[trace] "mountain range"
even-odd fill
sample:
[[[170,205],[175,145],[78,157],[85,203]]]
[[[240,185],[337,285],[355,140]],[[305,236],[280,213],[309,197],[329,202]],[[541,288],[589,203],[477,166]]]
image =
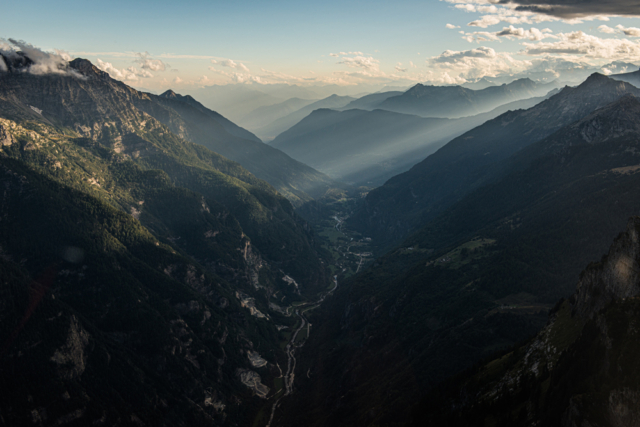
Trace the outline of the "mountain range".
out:
[[[438,215],[449,206],[474,189],[495,179],[502,172],[500,162],[526,146],[543,138],[626,94],[640,94],[639,89],[629,84],[616,81],[599,74],[594,74],[576,88],[566,87],[559,93],[529,109],[507,112],[461,135],[404,173],[394,177],[368,194],[363,205],[350,219],[352,226],[378,241],[380,245],[393,245],[418,226]]]
[[[440,117],[455,118],[475,115],[489,111],[504,104],[522,99],[543,96],[557,86],[554,82],[546,84],[537,83],[529,79],[522,79],[498,86],[492,86],[479,90],[468,89],[461,86],[426,86],[419,83],[400,95],[387,98],[378,104],[377,108],[401,113],[418,115],[425,117]]]
[[[322,98],[331,87],[256,85],[205,88],[209,101],[169,90],[159,95],[137,91],[81,59],[61,63],[53,73],[31,73],[34,59],[22,52],[0,57],[7,69],[0,73],[0,378],[0,425],[109,425],[208,426],[219,425],[346,426],[350,425],[553,426],[636,425],[638,419],[637,320],[640,273],[640,95],[635,72],[607,77],[596,73],[577,86],[548,91],[555,86],[525,80],[477,89],[417,85],[403,92],[390,87],[384,92]],[[214,98],[253,125],[250,131],[210,108]],[[268,145],[260,140],[265,134],[276,138]]]
[[[635,96],[637,89],[596,74],[580,86],[560,93],[525,112],[505,113],[496,123],[520,123],[522,139],[530,128],[523,126],[523,117],[537,118],[535,129],[557,126],[549,120],[563,110],[574,119],[547,136],[520,146],[485,172],[488,178],[459,197],[360,274],[345,282],[312,321],[317,329],[305,347],[300,366],[309,376],[300,380],[300,393],[289,401],[282,417],[282,425],[405,425],[414,416],[424,420],[452,406],[426,404],[441,382],[531,336],[544,327],[548,312],[561,297],[569,296],[582,269],[591,261],[599,258],[630,216],[640,212],[638,154],[640,103]],[[503,407],[482,406],[490,414],[512,404],[503,390]],[[453,385],[449,388],[456,403],[466,388]],[[441,158],[441,168],[455,174],[455,160],[448,164]],[[637,282],[626,268],[619,273],[631,283]],[[508,363],[518,369],[515,361],[529,351],[521,350]],[[603,307],[605,303],[580,303],[584,307]],[[392,203],[402,203],[399,191]],[[466,394],[464,402],[477,402]],[[544,115],[544,111],[556,111],[554,116]],[[442,149],[461,142],[454,140]],[[472,415],[475,405],[468,403]],[[539,360],[530,358],[531,366]]]
[[[338,180],[358,186],[375,187],[381,185],[390,178],[409,169],[420,159],[427,157],[455,137],[507,111],[532,107],[546,98],[543,97],[526,99],[505,104],[487,113],[458,119],[426,118],[381,110],[366,111],[357,109],[346,110],[341,112],[325,109],[315,110],[297,124],[274,139],[270,144],[294,158]],[[356,104],[358,99],[348,105]]]
[[[326,289],[330,282],[325,255],[309,225],[295,213],[293,205],[273,187],[234,162],[173,132],[172,128],[190,138],[206,137],[207,130],[213,143],[262,143],[232,135],[252,136],[191,99],[168,92],[161,96],[146,95],[110,78],[83,59],[74,60],[58,74],[35,75],[28,72],[29,57],[24,56],[7,71],[0,74],[0,165],[4,195],[0,204],[0,255],[2,306],[2,405],[0,416],[9,425],[22,425],[26,418],[45,425],[79,423],[170,425],[216,425],[222,422],[248,424],[264,406],[266,396],[276,394],[282,386],[277,365],[287,365],[287,355],[280,349],[286,330],[294,327],[296,320],[282,308]]]
[[[334,109],[343,107],[355,99],[347,96],[339,96],[335,94],[307,105],[285,116],[281,117],[266,125],[256,129],[256,132],[263,136],[267,140],[273,139],[281,133],[293,126],[312,112],[317,109],[325,108]]]

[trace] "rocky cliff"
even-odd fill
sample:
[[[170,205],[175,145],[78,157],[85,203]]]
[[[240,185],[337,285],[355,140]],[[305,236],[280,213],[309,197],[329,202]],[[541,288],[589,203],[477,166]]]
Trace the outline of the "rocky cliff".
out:
[[[596,426],[613,426],[626,427],[637,426],[640,421],[640,374],[637,363],[637,355],[640,348],[640,216],[629,219],[627,229],[616,238],[609,251],[599,262],[591,263],[582,274],[575,293],[569,300],[560,301],[551,313],[548,325],[531,341],[445,384],[414,408],[413,421],[416,426],[426,422],[456,426],[480,426],[489,425],[583,427]]]

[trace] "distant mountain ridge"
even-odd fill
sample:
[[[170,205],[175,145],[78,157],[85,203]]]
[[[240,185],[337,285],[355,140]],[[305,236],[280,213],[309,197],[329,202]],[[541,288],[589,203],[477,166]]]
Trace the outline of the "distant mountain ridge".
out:
[[[354,98],[347,96],[339,96],[334,94],[328,97],[312,103],[272,122],[256,130],[258,132],[266,137],[273,138],[293,126],[312,112],[317,109],[322,108],[335,109],[343,107],[356,98]]]
[[[294,112],[318,100],[311,99],[292,98],[277,104],[259,107],[249,113],[242,118],[243,124],[248,128],[255,129],[259,129],[269,124],[278,119]]]
[[[371,187],[382,185],[388,179],[407,170],[417,162],[434,152],[455,137],[511,109],[529,108],[545,99],[540,97],[517,101],[503,105],[490,112],[474,116],[458,119],[426,118],[381,110],[366,111],[354,109],[339,112],[325,109],[315,110],[293,127],[279,135],[271,144],[294,158],[344,182]],[[356,104],[357,100],[348,105]]]
[[[364,233],[378,239],[381,244],[394,242],[406,235],[419,224],[433,218],[457,200],[475,188],[495,179],[496,173],[492,168],[501,161],[530,144],[537,141],[595,110],[612,102],[626,94],[640,95],[640,90],[627,83],[615,81],[600,74],[594,74],[576,88],[566,87],[559,93],[531,108],[523,111],[510,111],[456,138],[408,171],[389,180],[385,185],[370,192],[366,198],[363,206],[350,220],[352,224]]]
[[[398,91],[388,91],[385,92],[370,94],[354,100],[345,106],[338,109],[340,110],[359,109],[368,110],[372,110],[377,109],[380,103],[391,97],[398,96],[404,92]]]
[[[413,114],[425,117],[440,117],[455,118],[474,115],[489,111],[503,104],[521,99],[542,96],[554,88],[554,84],[540,84],[528,79],[520,79],[508,84],[497,86],[491,86],[484,89],[476,90],[468,89],[461,86],[427,86],[418,84],[400,95],[388,98],[380,103],[377,108],[408,114]]]
[[[635,71],[627,73],[617,74],[612,74],[607,76],[615,80],[623,81],[631,84],[637,87],[640,87],[640,70]]]

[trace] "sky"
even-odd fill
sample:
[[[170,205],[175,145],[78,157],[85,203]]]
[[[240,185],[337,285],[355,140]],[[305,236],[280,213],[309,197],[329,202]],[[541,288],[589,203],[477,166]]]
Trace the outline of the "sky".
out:
[[[136,87],[157,91],[170,88],[177,90],[218,84],[243,83],[317,85],[325,84],[354,85],[372,84],[405,86],[419,82],[431,84],[460,84],[480,79],[545,71],[551,73],[564,67],[600,66],[605,74],[635,70],[622,67],[617,61],[640,65],[640,2],[625,0],[414,0],[376,1],[327,0],[322,2],[278,1],[175,1],[153,0],[96,2],[71,0],[20,0],[2,4],[4,20],[0,31],[0,49],[17,49],[28,45],[69,58],[84,57],[114,77]]]

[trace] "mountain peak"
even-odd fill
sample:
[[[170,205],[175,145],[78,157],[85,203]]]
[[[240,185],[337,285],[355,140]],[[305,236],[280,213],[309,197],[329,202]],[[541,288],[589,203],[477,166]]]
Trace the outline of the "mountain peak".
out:
[[[4,60],[9,72],[20,71],[26,69],[34,62],[29,58],[22,52],[17,52],[12,55],[4,55],[0,53],[0,59]]]
[[[605,84],[607,82],[611,82],[612,80],[608,77],[600,73],[597,73],[597,72],[592,74],[581,84],[577,87],[586,87],[588,86]]]
[[[167,98],[176,98],[181,97],[172,90],[170,89],[160,95],[160,97]]]
[[[109,74],[101,70],[92,64],[89,60],[82,58],[77,58],[69,62],[69,66],[75,69],[80,72],[86,76],[95,76],[104,79],[108,79],[110,78]]]
[[[508,87],[529,87],[536,86],[536,82],[527,77],[525,78],[518,79],[506,85]]]

